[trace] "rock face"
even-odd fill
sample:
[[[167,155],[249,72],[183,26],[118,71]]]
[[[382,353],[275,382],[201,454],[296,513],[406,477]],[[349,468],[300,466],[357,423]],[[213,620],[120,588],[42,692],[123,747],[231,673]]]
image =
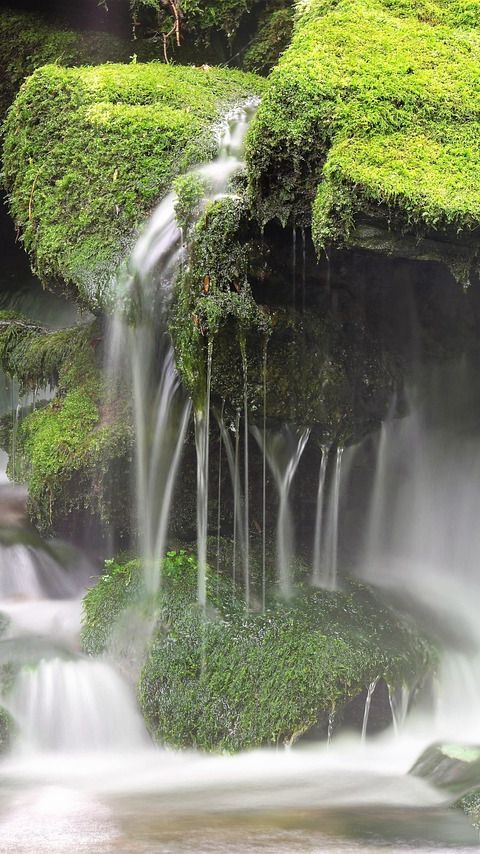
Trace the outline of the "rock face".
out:
[[[480,781],[480,748],[475,745],[451,744],[437,744],[430,747],[419,758],[410,771],[411,774],[427,779],[434,786],[442,790],[451,797],[459,797],[474,789],[478,789]]]
[[[462,256],[451,263],[464,278],[477,263],[475,232],[480,222],[478,187],[480,176],[479,118],[480,98],[480,21],[477,5],[454,0],[429,3],[398,0],[306,0],[299,5],[293,40],[270,77],[270,83],[250,136],[249,159],[251,195],[258,214],[263,221],[275,217],[311,226],[318,251],[333,245],[361,246],[413,257],[440,257],[445,243],[462,246]],[[422,238],[422,242],[398,240],[404,234]]]
[[[125,258],[137,232],[156,203],[169,190],[174,176],[212,156],[217,147],[217,128],[221,113],[240,101],[262,90],[261,78],[228,70],[133,63],[69,69],[51,65],[41,68],[27,80],[7,117],[4,153],[4,178],[10,201],[10,209],[37,274],[48,287],[68,288],[95,312],[105,305],[105,294],[117,268]]]
[[[381,675],[392,685],[415,682],[431,666],[434,659],[429,644],[382,606],[370,590],[352,582],[343,592],[331,593],[299,587],[300,591],[289,603],[269,599],[265,613],[246,613],[241,589],[233,590],[227,567],[222,567],[220,577],[208,576],[208,620],[204,618],[196,602],[197,568],[195,558],[186,552],[168,552],[163,569],[162,593],[158,603],[159,620],[139,681],[139,698],[149,729],[156,740],[175,746],[234,751],[269,744],[287,744],[312,729],[321,737],[326,737],[329,714],[334,710],[339,721],[345,704]],[[118,563],[111,561],[107,572],[85,598],[83,642],[88,653],[100,654],[106,647],[115,652],[124,651],[133,615],[127,608],[138,606],[140,615],[145,613],[140,592],[140,569],[138,562]]]

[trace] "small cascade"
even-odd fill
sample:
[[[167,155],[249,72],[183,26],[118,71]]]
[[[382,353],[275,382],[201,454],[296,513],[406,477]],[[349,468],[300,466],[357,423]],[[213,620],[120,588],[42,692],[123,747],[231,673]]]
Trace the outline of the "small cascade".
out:
[[[4,703],[15,720],[19,730],[18,749],[24,752],[39,751],[131,750],[148,744],[148,738],[141,717],[136,708],[130,692],[115,671],[103,661],[43,659],[36,667],[25,667],[20,670],[12,689]]]
[[[362,744],[366,743],[367,730],[371,704],[372,698],[379,680],[379,677],[376,677],[369,685],[367,691],[364,710],[361,738]]]
[[[175,368],[173,352],[167,328],[174,281],[177,274],[188,262],[187,236],[180,230],[176,220],[176,193],[170,193],[157,208],[139,239],[131,256],[128,271],[118,283],[112,298],[117,308],[111,328],[107,362],[113,386],[118,390],[130,378],[135,410],[137,511],[147,591],[155,595],[161,584],[161,559],[164,553],[174,485],[188,425],[191,406],[183,391]],[[226,120],[219,142],[219,154],[215,160],[192,171],[206,189],[201,209],[210,201],[226,195],[230,179],[243,168],[243,147],[245,135],[257,102],[253,100],[244,107],[235,110]],[[209,390],[205,407],[195,413],[199,505],[197,509],[199,572],[198,598],[202,605],[206,600],[206,548],[208,493]],[[212,347],[209,343],[207,373],[211,375]]]
[[[394,688],[388,684],[388,691],[389,703],[392,715],[392,720],[395,736],[399,736],[406,720],[411,694],[410,688],[405,683],[399,688]]]
[[[341,479],[343,448],[339,446],[336,451],[335,460],[335,466],[331,486],[331,490],[327,515],[327,522],[325,534],[325,559],[324,568],[321,574],[322,578],[322,586],[333,591],[337,585],[338,561],[338,537],[339,515],[341,491]]]
[[[253,432],[260,447],[265,449],[266,457],[277,487],[279,503],[276,537],[276,558],[279,584],[282,595],[288,597],[291,593],[292,560],[294,552],[294,534],[289,499],[290,489],[302,455],[310,435],[310,428],[295,431],[287,425],[281,432],[267,435],[265,440],[258,428],[254,427]]]
[[[314,539],[313,566],[312,583],[316,586],[323,586],[322,569],[323,528],[324,517],[325,489],[325,483],[327,467],[330,450],[330,445],[321,445],[321,460],[319,474],[319,481],[317,493]]]

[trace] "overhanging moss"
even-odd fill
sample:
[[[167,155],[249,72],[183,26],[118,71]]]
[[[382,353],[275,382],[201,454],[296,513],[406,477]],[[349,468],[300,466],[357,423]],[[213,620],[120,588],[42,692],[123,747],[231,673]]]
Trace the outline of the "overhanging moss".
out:
[[[251,131],[248,155],[252,198],[262,219],[274,217],[310,224],[312,218],[317,249],[358,242],[357,226],[363,217],[379,213],[389,226],[418,235],[440,235],[471,242],[480,223],[478,188],[480,180],[480,148],[478,130],[480,103],[480,42],[478,4],[454,0],[426,3],[403,0],[307,0],[299,5],[293,41],[270,78],[270,85]]]
[[[104,303],[105,292],[118,265],[125,257],[137,231],[177,174],[213,155],[217,146],[216,128],[222,111],[261,89],[261,78],[227,70],[132,63],[75,69],[47,66],[35,72],[26,82],[7,117],[4,153],[4,180],[9,195],[10,209],[39,278],[48,286],[65,285],[73,289],[95,311]]]
[[[276,251],[261,234],[250,212],[242,188],[235,195],[210,204],[190,233],[190,264],[178,279],[171,328],[176,354],[177,367],[195,404],[201,408],[205,400],[208,350],[211,354],[211,396],[218,409],[223,408],[228,418],[235,419],[235,413],[243,409],[246,395],[249,411],[253,419],[263,412],[275,423],[287,421],[314,428],[319,441],[346,443],[375,427],[386,413],[392,390],[401,378],[401,367],[391,354],[385,354],[371,329],[367,336],[345,326],[329,305],[311,307],[305,312],[298,294],[299,305],[264,305],[254,298],[255,285],[270,274],[271,255]],[[188,209],[181,194],[182,217],[188,223]],[[187,199],[195,203],[194,188],[187,186]],[[291,301],[291,271],[287,268],[288,294]],[[267,393],[264,400],[264,379]]]
[[[26,412],[14,428],[15,436],[10,435],[10,445],[15,440],[15,454],[10,456],[9,473],[16,480],[27,484],[29,492],[29,513],[41,531],[65,532],[70,527],[72,514],[91,516],[101,523],[116,523],[120,534],[128,526],[130,491],[127,472],[131,453],[132,438],[128,406],[119,398],[113,402],[109,396],[106,382],[98,368],[96,351],[101,333],[96,323],[56,332],[48,332],[17,316],[8,320],[4,315],[0,323],[0,358],[3,369],[20,383],[21,393],[36,391],[47,385],[58,387],[54,400]],[[120,496],[113,475],[116,467],[123,473],[124,483]]]
[[[333,708],[339,714],[346,702],[364,689],[375,677],[384,676],[390,684],[415,683],[435,661],[429,645],[391,612],[383,607],[369,590],[353,583],[342,594],[302,589],[290,604],[271,601],[265,614],[246,614],[241,597],[234,601],[230,579],[209,576],[209,617],[206,621],[196,603],[196,560],[185,552],[169,552],[164,565],[164,589],[160,597],[158,626],[140,679],[139,696],[146,721],[155,739],[174,746],[233,751],[269,744],[288,743],[327,718]],[[114,619],[120,617],[124,609],[138,600],[140,567],[138,562],[110,562],[107,572],[84,599],[84,642],[88,651],[97,654],[107,647]]]

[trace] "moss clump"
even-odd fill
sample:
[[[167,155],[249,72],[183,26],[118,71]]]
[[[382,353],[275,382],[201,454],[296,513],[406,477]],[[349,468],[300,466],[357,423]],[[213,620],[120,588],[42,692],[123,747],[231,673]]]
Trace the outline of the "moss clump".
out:
[[[50,287],[61,282],[73,288],[94,311],[104,304],[105,291],[141,224],[178,174],[186,171],[188,167],[213,155],[217,147],[216,126],[221,111],[262,88],[260,78],[227,70],[132,63],[75,69],[47,66],[37,71],[26,81],[7,117],[4,152],[4,180],[9,196],[11,211],[38,276]]]
[[[15,455],[10,455],[9,472],[11,477],[28,485],[30,515],[40,530],[62,532],[72,526],[71,514],[85,514],[104,524],[118,522],[121,533],[126,523],[130,496],[128,482],[119,497],[117,487],[112,487],[113,474],[117,466],[124,476],[131,453],[132,440],[128,407],[120,399],[112,403],[97,365],[96,353],[100,332],[96,323],[57,332],[48,333],[17,316],[0,326],[0,358],[3,369],[20,382],[21,392],[33,391],[48,384],[57,386],[57,393],[52,401],[28,412],[15,428]]]
[[[270,317],[254,300],[248,281],[248,270],[253,247],[249,239],[249,226],[244,199],[241,194],[210,204],[196,226],[192,237],[189,267],[177,282],[175,307],[171,327],[176,348],[177,366],[189,391],[197,405],[202,405],[205,393],[207,342],[211,341],[216,352],[215,341],[227,325],[236,356],[240,356],[242,341],[245,346],[247,336],[255,335],[266,340],[270,333]],[[233,364],[223,379],[236,389],[235,399],[243,400],[243,382],[239,383]]]
[[[196,603],[196,561],[187,552],[170,552],[164,564],[164,586],[159,601],[159,621],[139,683],[140,702],[152,734],[159,741],[179,747],[193,746],[207,750],[239,750],[267,744],[288,743],[314,726],[334,709],[338,711],[376,677],[382,675],[392,684],[415,681],[433,662],[428,645],[380,604],[369,590],[352,583],[343,594],[304,590],[289,604],[271,601],[265,614],[246,614],[242,601],[234,599],[231,584],[225,577],[208,579],[210,618],[206,620]],[[107,573],[84,599],[84,644],[89,652],[99,653],[108,643],[114,617],[138,599],[140,566],[137,561],[124,564],[110,563]]]
[[[61,23],[55,26],[45,21],[40,15],[20,12],[10,9],[1,9],[0,14],[0,119],[13,101],[25,77],[41,66],[50,63],[58,63],[66,66],[88,64],[95,64],[108,61],[128,61],[132,52],[132,45],[109,34],[90,32],[75,32],[64,27]]]
[[[361,244],[359,224],[379,215],[386,228],[399,229],[418,235],[457,236],[468,242],[480,220],[480,206],[477,191],[480,179],[480,151],[478,127],[480,104],[480,34],[477,30],[479,5],[453,0],[425,3],[408,0],[308,0],[299,6],[293,40],[274,72],[250,136],[248,155],[252,196],[260,217],[311,223],[313,202],[313,231],[318,251],[332,244]]]

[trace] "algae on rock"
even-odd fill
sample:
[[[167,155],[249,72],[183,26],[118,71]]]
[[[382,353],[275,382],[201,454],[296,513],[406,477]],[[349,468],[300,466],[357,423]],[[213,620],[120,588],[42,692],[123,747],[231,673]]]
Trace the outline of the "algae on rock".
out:
[[[8,115],[5,128],[4,177],[11,211],[37,274],[47,287],[69,289],[95,312],[105,307],[111,282],[149,213],[170,187],[174,178],[192,165],[212,157],[218,145],[218,128],[222,111],[262,90],[261,77],[220,69],[133,63],[69,69],[51,65],[38,70],[26,81]]]

